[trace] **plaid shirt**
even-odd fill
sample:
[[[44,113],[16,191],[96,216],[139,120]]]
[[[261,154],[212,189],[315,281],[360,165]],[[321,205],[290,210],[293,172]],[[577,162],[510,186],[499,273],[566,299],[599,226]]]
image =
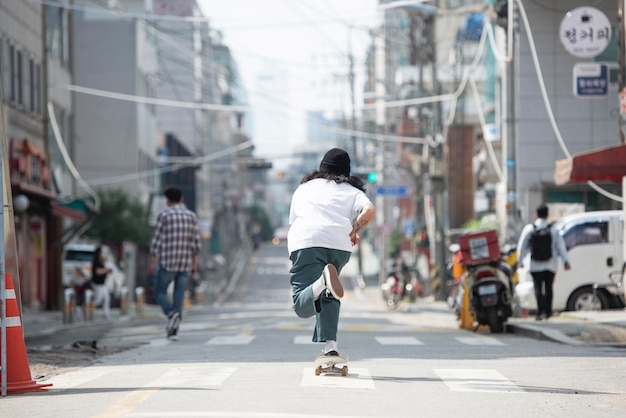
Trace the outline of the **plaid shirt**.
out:
[[[200,238],[196,214],[187,209],[184,205],[180,204],[171,206],[162,211],[158,216],[153,238],[150,247],[150,254],[155,255],[158,259],[159,267],[169,271],[191,271],[192,265],[192,258],[200,253]]]

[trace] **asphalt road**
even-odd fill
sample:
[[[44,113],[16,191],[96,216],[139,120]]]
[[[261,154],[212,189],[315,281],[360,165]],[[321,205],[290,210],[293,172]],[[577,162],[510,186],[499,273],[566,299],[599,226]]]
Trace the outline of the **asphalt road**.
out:
[[[622,416],[626,410],[626,361],[622,350],[591,346],[580,347],[532,339],[516,334],[494,334],[461,330],[452,314],[436,303],[426,303],[410,312],[390,312],[385,309],[376,290],[348,291],[343,301],[339,335],[339,349],[350,357],[348,376],[314,376],[313,361],[322,345],[311,343],[313,319],[299,319],[290,309],[286,247],[269,245],[261,248],[249,262],[232,295],[217,305],[195,307],[187,311],[176,343],[164,339],[164,321],[160,318],[113,328],[98,339],[100,347],[127,347],[120,352],[91,359],[85,367],[78,365],[49,377],[44,381],[54,384],[49,392],[10,396],[0,400],[0,416],[68,417],[297,417],[341,417],[492,416],[611,417]]]

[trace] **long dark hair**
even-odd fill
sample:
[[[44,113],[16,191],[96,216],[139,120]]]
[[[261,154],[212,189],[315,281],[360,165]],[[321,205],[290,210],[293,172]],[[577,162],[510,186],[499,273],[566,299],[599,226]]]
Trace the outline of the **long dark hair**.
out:
[[[344,183],[348,183],[354,187],[364,192],[365,192],[365,184],[362,179],[356,176],[349,176],[349,177],[339,174],[335,174],[326,172],[322,172],[318,170],[312,170],[303,177],[299,184],[305,183],[311,180],[320,178],[336,182],[337,184]]]
[[[95,263],[101,263],[102,261],[102,248],[101,246],[97,246],[93,253],[92,262]]]

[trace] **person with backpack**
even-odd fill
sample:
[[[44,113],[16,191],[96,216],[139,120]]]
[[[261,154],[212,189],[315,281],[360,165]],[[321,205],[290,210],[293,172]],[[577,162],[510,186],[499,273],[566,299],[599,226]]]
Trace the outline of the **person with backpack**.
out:
[[[518,253],[519,267],[523,267],[528,255],[530,259],[529,270],[533,278],[534,287],[537,304],[537,313],[536,320],[543,320],[552,316],[553,285],[559,256],[563,262],[565,270],[570,270],[570,265],[565,242],[559,233],[547,220],[549,211],[547,205],[543,204],[536,209],[536,220],[524,227],[521,233],[517,247]]]

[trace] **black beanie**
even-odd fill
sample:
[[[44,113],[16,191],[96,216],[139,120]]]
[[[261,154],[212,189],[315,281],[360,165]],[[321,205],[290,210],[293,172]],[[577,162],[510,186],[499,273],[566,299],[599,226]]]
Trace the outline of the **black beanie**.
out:
[[[348,177],[350,176],[350,158],[347,152],[341,149],[337,148],[333,148],[326,153],[323,158],[320,164],[319,171],[334,174],[339,174]]]

